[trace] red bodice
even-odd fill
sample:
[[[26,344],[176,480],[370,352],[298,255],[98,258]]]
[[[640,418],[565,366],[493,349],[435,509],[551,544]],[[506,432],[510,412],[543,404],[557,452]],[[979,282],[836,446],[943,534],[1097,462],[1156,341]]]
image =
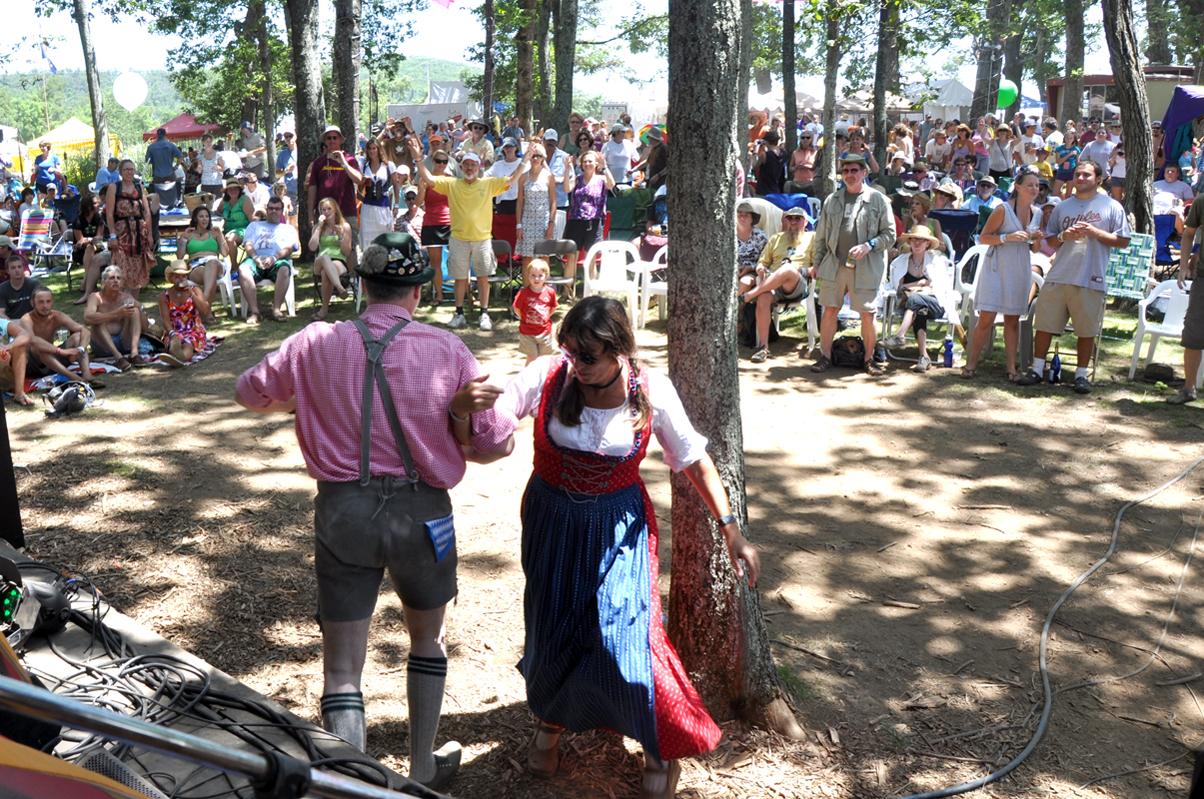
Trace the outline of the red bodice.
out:
[[[567,361],[559,357],[550,368],[542,390],[534,438],[534,472],[552,486],[576,494],[597,495],[609,493],[625,488],[639,481],[639,466],[646,453],[651,431],[651,421],[635,434],[632,449],[623,456],[610,456],[562,447],[551,440],[548,428],[568,375]],[[646,393],[648,389],[646,371],[636,375],[629,368],[628,389],[632,407],[638,386],[642,383]]]

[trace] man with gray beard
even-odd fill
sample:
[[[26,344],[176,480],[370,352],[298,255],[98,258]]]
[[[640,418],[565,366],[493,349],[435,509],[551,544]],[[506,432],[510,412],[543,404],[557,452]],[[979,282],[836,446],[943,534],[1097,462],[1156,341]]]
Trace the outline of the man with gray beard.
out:
[[[757,348],[751,359],[755,363],[764,362],[769,356],[769,329],[772,307],[775,302],[791,302],[800,298],[806,290],[804,275],[813,272],[814,233],[805,231],[806,216],[802,208],[794,207],[783,213],[783,230],[774,235],[764,249],[756,267],[758,285],[741,296],[743,302],[756,302]]]

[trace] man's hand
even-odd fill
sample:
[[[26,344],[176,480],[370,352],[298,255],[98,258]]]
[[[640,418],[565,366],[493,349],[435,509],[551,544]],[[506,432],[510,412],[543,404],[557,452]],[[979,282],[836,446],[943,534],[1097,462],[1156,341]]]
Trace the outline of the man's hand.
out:
[[[461,417],[491,409],[499,396],[503,393],[504,388],[486,383],[489,375],[483,375],[471,381],[454,395],[449,405],[450,411],[456,416]]]
[[[856,260],[861,260],[867,257],[871,250],[869,245],[864,243],[856,245],[849,250],[849,255]]]

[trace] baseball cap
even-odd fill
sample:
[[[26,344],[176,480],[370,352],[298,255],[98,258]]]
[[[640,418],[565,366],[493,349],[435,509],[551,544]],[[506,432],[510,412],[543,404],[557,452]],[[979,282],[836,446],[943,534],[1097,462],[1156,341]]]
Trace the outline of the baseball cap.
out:
[[[519,150],[519,145],[517,140],[513,137],[505,137],[502,142],[502,148],[509,147],[513,147]]]
[[[471,152],[467,152],[463,154],[461,161],[466,162],[472,161],[479,164],[481,161],[480,157],[475,153]]]
[[[329,125],[324,129],[323,135],[333,132],[338,133],[341,137],[342,135],[341,129],[336,125]]]
[[[252,124],[248,121],[243,121],[241,124],[240,129],[252,129]]]
[[[559,136],[558,132],[554,129],[547,129],[544,134],[543,141],[559,141]]]

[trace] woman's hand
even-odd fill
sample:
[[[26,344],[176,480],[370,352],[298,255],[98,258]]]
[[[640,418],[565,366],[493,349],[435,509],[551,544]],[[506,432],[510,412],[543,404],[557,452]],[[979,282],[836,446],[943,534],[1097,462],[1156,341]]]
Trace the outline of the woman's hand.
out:
[[[1003,239],[1004,241],[1017,242],[1028,242],[1029,238],[1028,233],[1024,231],[1016,231],[1006,235]]]
[[[747,572],[749,587],[755,587],[761,568],[758,552],[738,529],[738,523],[733,522],[723,529],[729,553],[733,567],[739,577],[744,577]],[[734,533],[728,533],[729,528],[736,528]]]

